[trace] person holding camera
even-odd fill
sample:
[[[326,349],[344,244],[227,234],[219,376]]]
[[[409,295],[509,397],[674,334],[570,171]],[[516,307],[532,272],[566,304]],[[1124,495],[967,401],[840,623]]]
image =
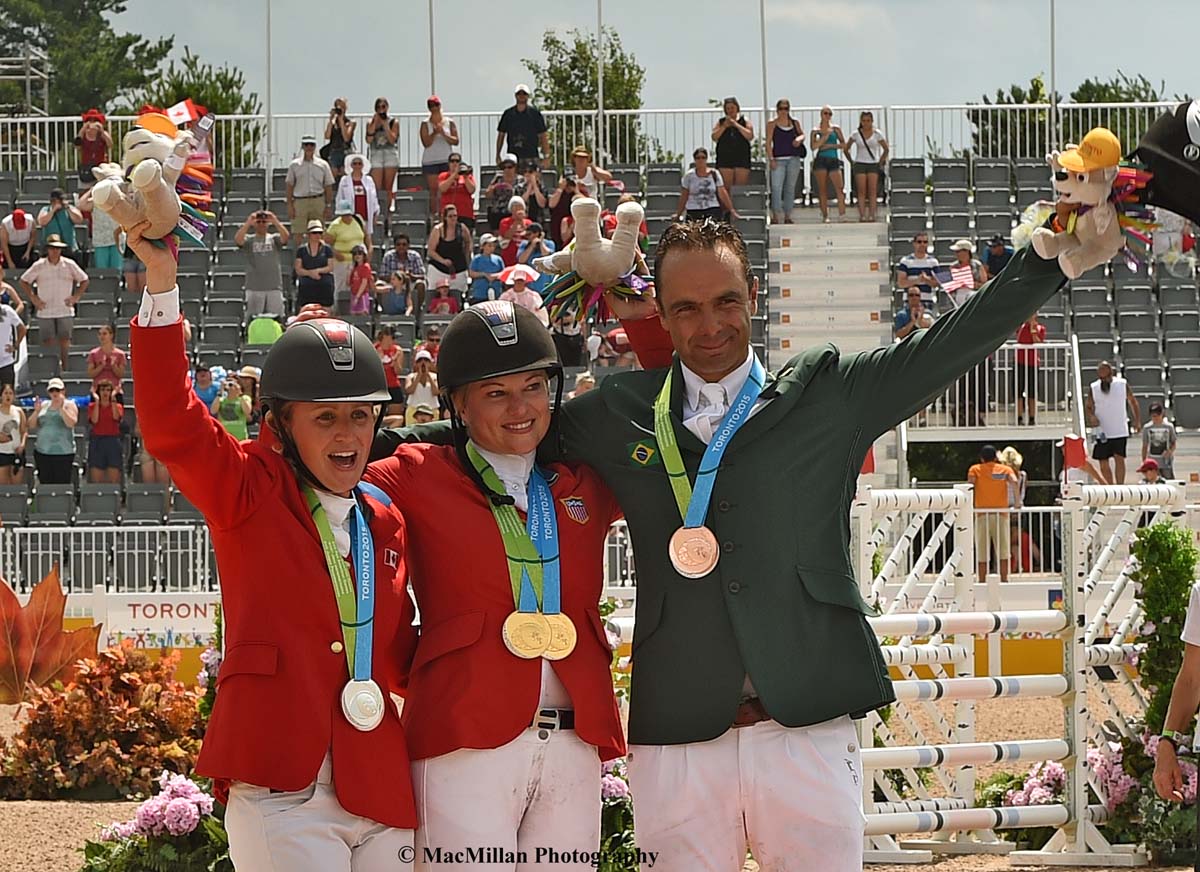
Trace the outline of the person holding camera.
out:
[[[452,151],[448,156],[446,170],[438,174],[436,184],[439,208],[446,205],[455,205],[461,223],[473,230],[475,221],[474,196],[477,186],[471,165],[464,163],[460,152]]]
[[[43,484],[71,484],[75,455],[75,447],[73,429],[78,421],[79,411],[76,403],[66,397],[64,383],[61,378],[53,377],[47,384],[47,396],[45,400],[36,402],[27,422],[28,429],[38,431],[34,449],[38,481]]]
[[[548,198],[542,187],[541,173],[535,162],[530,161],[526,165],[523,175],[525,182],[525,192],[523,196],[526,206],[527,215],[531,221],[541,221],[544,211],[548,209]]]
[[[89,187],[96,182],[92,169],[108,161],[113,142],[111,135],[107,129],[107,123],[105,115],[93,107],[83,113],[81,126],[74,140],[78,158],[78,178],[82,185]]]
[[[548,198],[548,204],[550,212],[550,232],[551,238],[557,248],[561,249],[565,243],[562,237],[562,228],[564,219],[570,217],[570,204],[578,190],[575,178],[572,172],[568,170],[560,177],[556,186]]]
[[[333,103],[324,133],[326,144],[320,151],[329,164],[336,180],[344,174],[344,157],[354,149],[353,138],[357,123],[347,117],[347,98],[338,97]]]
[[[587,196],[603,201],[601,187],[611,181],[613,177],[611,172],[594,165],[591,152],[588,148],[582,145],[577,145],[572,151],[570,156],[576,186]]]
[[[499,160],[499,172],[495,174],[483,194],[486,205],[489,228],[493,233],[499,231],[501,221],[510,215],[510,202],[513,197],[523,197],[527,179],[517,173],[518,160],[516,156],[507,152]]]
[[[399,124],[397,119],[388,115],[389,104],[386,98],[379,97],[375,102],[375,113],[367,125],[365,134],[368,145],[368,158],[371,164],[371,175],[378,190],[387,191],[387,210],[391,211],[394,194],[393,188],[399,164],[399,152],[398,148]]]
[[[120,429],[124,413],[124,406],[115,400],[115,384],[107,379],[100,379],[90,393],[90,403],[88,413],[90,428],[88,452],[88,478],[90,482],[120,484],[123,464],[122,442]]]
[[[552,240],[546,238],[543,226],[537,222],[532,222],[526,226],[524,239],[519,244],[517,255],[517,262],[533,267],[533,261],[538,258],[549,256],[557,251],[557,247]],[[539,277],[530,283],[530,288],[540,294],[550,282],[554,278],[547,273],[539,273]]]
[[[420,126],[419,135],[423,150],[421,161],[422,169],[429,192],[429,215],[434,216],[440,213],[440,189],[439,182],[441,174],[450,171],[449,159],[454,147],[459,144],[459,136],[456,124],[453,120],[443,116],[441,100],[437,95],[431,95],[427,100],[427,107],[431,116]]]
[[[360,154],[356,153],[346,156],[344,161],[350,168],[340,179],[335,200],[353,202],[354,214],[362,221],[367,236],[374,236],[374,223],[380,211],[379,200],[375,183],[370,174],[371,169],[368,159]]]
[[[43,230],[47,238],[55,234],[61,242],[65,244],[64,255],[72,260],[78,261],[75,231],[75,225],[84,223],[83,213],[74,204],[68,201],[65,192],[60,188],[54,188],[50,193],[50,204],[41,208],[37,218],[37,226]]]
[[[251,399],[246,396],[240,383],[235,376],[229,375],[223,382],[219,393],[210,406],[210,412],[233,437],[240,441],[248,439],[248,425],[252,412]]]
[[[283,298],[280,253],[287,245],[290,235],[288,230],[270,210],[260,210],[251,214],[237,231],[234,238],[235,245],[245,251],[248,263],[245,279],[246,303],[246,318],[251,319],[260,315],[282,315],[286,312]],[[247,236],[251,226],[254,230],[253,236]],[[271,227],[275,232],[267,232]]]
[[[548,166],[550,147],[546,124],[541,112],[530,103],[530,90],[528,85],[520,83],[514,87],[515,104],[504,111],[498,124],[495,151],[497,163],[502,161],[502,150],[507,141],[507,153],[513,154],[516,160],[538,162],[540,152],[548,156],[541,161],[541,167]]]
[[[723,101],[723,116],[714,126],[711,137],[716,146],[716,164],[727,188],[731,201],[736,187],[750,184],[751,144],[754,138],[753,126],[740,112],[740,105],[736,97],[730,96]]]

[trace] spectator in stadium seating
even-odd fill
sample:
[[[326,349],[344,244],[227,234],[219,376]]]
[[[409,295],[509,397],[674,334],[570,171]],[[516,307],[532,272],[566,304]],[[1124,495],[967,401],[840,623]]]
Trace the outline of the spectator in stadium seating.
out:
[[[575,229],[575,220],[573,215],[568,211],[561,221],[560,231],[559,235],[562,240],[562,246],[567,246],[573,241]],[[572,201],[583,198],[586,196],[577,190],[572,199]]]
[[[99,345],[88,352],[87,359],[87,373],[93,380],[92,392],[98,392],[101,381],[106,381],[113,386],[115,399],[120,400],[123,393],[123,379],[127,369],[127,353],[115,345],[115,324],[108,322],[100,327],[98,333]]]
[[[525,199],[514,196],[509,202],[509,215],[501,220],[499,230],[499,252],[502,260],[506,266],[511,266],[517,263],[521,243],[525,237],[526,229],[532,222],[527,213]]]
[[[441,205],[454,205],[457,210],[460,222],[472,229],[475,221],[474,196],[477,189],[477,184],[470,165],[463,162],[460,152],[452,151],[447,160],[447,169],[438,175],[436,184],[439,200],[439,212]]]
[[[781,99],[776,102],[776,116],[767,123],[766,144],[770,175],[771,223],[792,223],[792,217],[795,206],[797,182],[803,174],[804,158],[807,153],[804,131],[799,122],[790,115],[790,100]]]
[[[549,326],[549,319],[542,298],[539,294],[528,287],[529,276],[522,270],[516,270],[511,274],[510,285],[501,295],[499,299],[510,301],[535,313],[544,326]]]
[[[1150,403],[1149,410],[1151,421],[1142,427],[1142,461],[1153,460],[1163,478],[1170,480],[1175,478],[1173,461],[1177,445],[1177,433],[1174,423],[1165,420],[1163,404],[1157,401]]]
[[[878,193],[883,170],[888,158],[889,146],[881,132],[874,128],[873,112],[864,111],[860,113],[860,121],[857,129],[848,139],[845,149],[847,156],[851,160],[852,174],[856,186],[857,204],[860,222],[873,222],[877,220]]]
[[[573,178],[567,175],[562,175],[559,179],[554,191],[552,191],[548,199],[550,218],[551,237],[557,248],[561,249],[564,244],[561,234],[564,220],[570,216],[570,204],[577,192],[577,188]]]
[[[846,138],[840,127],[832,123],[832,109],[827,105],[821,108],[819,125],[811,131],[811,149],[814,153],[813,170],[813,183],[817,193],[821,214],[825,223],[829,223],[827,183],[832,186],[838,205],[839,220],[845,220],[846,210],[841,154],[845,147]]]
[[[600,351],[601,360],[607,359],[607,365],[614,366],[634,366],[637,361],[636,354],[623,326],[619,326],[608,331],[605,335]]]
[[[1013,251],[1007,244],[1004,237],[997,233],[989,240],[988,249],[985,255],[985,265],[988,275],[993,277],[998,275],[1013,256]]]
[[[497,299],[504,290],[500,275],[504,268],[503,260],[496,254],[497,238],[488,232],[480,237],[480,252],[473,257],[467,271],[471,281],[468,299],[471,304]]]
[[[527,216],[531,221],[540,221],[548,209],[549,200],[542,187],[541,173],[535,164],[526,169],[524,173],[525,187],[523,197],[525,204]]]
[[[193,391],[197,397],[207,408],[211,408],[212,403],[218,396],[220,392],[220,386],[214,382],[210,367],[202,362],[196,365],[192,381]]]
[[[396,343],[394,328],[389,325],[383,325],[377,332],[374,345],[383,365],[389,392],[391,398],[385,413],[390,418],[394,416],[397,422],[395,426],[402,426],[406,395],[401,380],[404,364],[404,349]]]
[[[47,384],[47,398],[41,401],[35,400],[34,408],[28,419],[28,429],[38,431],[34,450],[38,480],[44,484],[71,484],[74,460],[76,452],[73,431],[80,415],[74,402],[66,397],[63,381],[55,376]]]
[[[367,249],[369,259],[371,248],[371,242],[362,225],[356,218],[353,211],[353,203],[340,199],[336,208],[336,219],[326,227],[324,241],[332,247],[334,254],[334,267],[333,274],[335,295],[349,292],[349,278],[352,267],[352,253],[355,246],[362,245]]]
[[[220,393],[212,402],[209,408],[211,413],[229,433],[239,440],[249,439],[248,427],[252,414],[251,400],[244,392],[238,379],[231,375],[226,377],[222,384]]]
[[[458,313],[461,308],[459,301],[451,292],[449,276],[441,275],[438,279],[432,296],[429,301],[427,310],[429,314],[443,316],[452,316]]]
[[[67,200],[66,195],[62,189],[56,188],[50,192],[50,203],[39,211],[37,225],[49,236],[56,235],[65,246],[62,254],[73,260],[78,260],[75,230],[75,225],[84,223],[84,218],[79,208]]]
[[[20,295],[14,286],[3,280],[3,271],[0,269],[0,303],[13,309],[18,316],[22,315],[25,309],[25,305]]]
[[[388,115],[389,104],[386,98],[381,97],[376,99],[374,107],[375,111],[365,130],[365,138],[368,144],[368,154],[371,164],[371,172],[377,190],[386,191],[388,199],[387,212],[391,212],[394,195],[394,183],[399,165],[399,151],[398,147],[399,123],[397,119]]]
[[[138,462],[142,483],[159,483],[170,486],[171,480],[170,475],[165,464],[155,458],[146,450],[144,441],[141,437],[140,425],[134,424],[134,435],[138,438],[140,449],[138,455]]]
[[[36,258],[38,228],[35,222],[23,209],[17,208],[0,220],[0,254],[4,268],[25,269],[32,265]]]
[[[524,239],[520,241],[517,251],[517,263],[525,264],[535,269],[533,262],[536,258],[548,256],[557,250],[552,240],[546,238],[542,225],[536,222],[531,222],[526,226]],[[530,288],[540,294],[552,280],[553,276],[540,272],[537,278],[529,283]]]
[[[975,534],[978,580],[983,582],[987,576],[990,550],[994,547],[1001,581],[1007,581],[1011,557],[1010,525],[1008,516],[1009,484],[1018,485],[1018,478],[1012,469],[998,461],[995,446],[985,444],[980,451],[979,462],[968,469],[968,481],[974,486]]]
[[[1154,458],[1146,458],[1138,468],[1138,472],[1142,474],[1140,483],[1145,484],[1157,484],[1162,482],[1164,477],[1159,464]]]
[[[145,276],[146,272],[145,265],[125,243],[125,233],[121,231],[119,245],[122,257],[122,268],[126,292],[140,295],[144,291],[146,282]]]
[[[953,266],[958,267],[970,266],[971,272],[971,285],[967,287],[957,287],[949,294],[957,306],[963,305],[988,279],[986,268],[981,261],[974,257],[975,251],[975,246],[969,239],[959,239],[950,246],[956,261]]]
[[[74,306],[86,291],[89,281],[87,274],[75,262],[63,256],[67,246],[56,234],[50,234],[46,241],[46,256],[38,260],[20,276],[20,285],[26,296],[30,299],[39,320],[39,332],[44,346],[58,345],[61,368],[66,370],[70,346],[74,314]],[[36,283],[37,293],[32,289]]]
[[[15,385],[15,365],[21,344],[27,333],[27,328],[16,309],[7,303],[0,303],[0,385]],[[11,287],[0,282],[4,288]]]
[[[615,209],[605,209],[601,214],[601,229],[603,237],[611,239],[618,225]],[[648,226],[643,218],[639,226],[638,237],[638,246],[641,252],[645,253],[648,248],[649,237]],[[640,202],[637,195],[629,192],[620,195],[617,201],[617,207],[626,202]]]
[[[574,310],[568,311],[564,309],[550,322],[550,331],[561,364],[566,367],[578,367],[584,365],[585,341],[583,324]]]
[[[431,423],[437,419],[437,407],[426,403],[422,403],[415,406],[413,411],[412,420],[415,425]]]
[[[440,348],[441,332],[441,327],[437,324],[431,324],[426,327],[424,340],[417,344],[414,348],[414,354],[422,350],[426,351],[430,354],[432,363],[431,370],[436,373],[437,367],[437,361]]]
[[[428,348],[422,348],[414,354],[413,370],[405,379],[404,391],[406,396],[407,418],[410,425],[414,423],[413,415],[418,406],[426,406],[434,409],[438,408],[438,381],[434,370],[435,356]]]
[[[499,169],[483,193],[483,199],[486,200],[487,218],[490,229],[494,232],[498,231],[502,220],[510,214],[509,203],[515,197],[521,197],[525,190],[526,178],[517,174],[517,158],[511,154],[504,154],[499,161]]]
[[[573,179],[577,188],[587,196],[603,202],[603,186],[611,181],[613,177],[612,173],[595,165],[590,150],[582,145],[577,145],[572,151],[570,157],[572,165],[569,172]]]
[[[1109,361],[1102,361],[1097,368],[1098,378],[1091,383],[1085,395],[1085,417],[1088,424],[1096,429],[1092,456],[1105,483],[1112,484],[1124,484],[1127,441],[1130,430],[1127,408],[1133,422],[1133,433],[1141,428],[1141,415],[1137,400],[1125,379],[1117,374]],[[1115,473],[1110,462],[1114,459]]]
[[[903,339],[917,329],[925,329],[932,326],[933,318],[929,311],[925,309],[919,289],[911,288],[906,293],[906,306],[896,314],[894,321],[894,333],[896,339]]]
[[[929,237],[926,231],[918,231],[913,238],[913,253],[902,257],[897,267],[896,276],[897,287],[906,290],[911,287],[917,287],[920,291],[922,300],[928,310],[934,311],[936,299],[934,288],[941,285],[933,273],[939,266],[938,260],[930,254],[928,249]]]
[[[1008,467],[1013,471],[1017,478],[1015,482],[1009,482],[1008,489],[1008,505],[1010,509],[1021,509],[1024,505],[1028,483],[1028,474],[1023,471],[1023,457],[1015,447],[1010,445],[998,452],[997,459],[1000,463]]]
[[[431,115],[422,124],[418,133],[423,147],[421,162],[429,194],[429,207],[431,217],[440,213],[440,198],[439,179],[441,174],[449,172],[449,158],[454,147],[459,144],[459,136],[456,124],[453,120],[443,115],[441,99],[436,95],[431,95],[427,100],[427,107]]]
[[[457,222],[457,209],[452,205],[445,205],[442,212],[442,221],[434,226],[426,242],[428,265],[426,275],[427,286],[435,288],[442,277],[448,277],[450,288],[460,296],[466,292],[468,279],[467,270],[473,248],[471,232]]]
[[[286,313],[282,289],[281,253],[286,247],[291,234],[274,213],[268,210],[260,210],[251,214],[236,231],[233,243],[245,253],[247,260],[247,268],[244,283],[246,298],[246,318],[252,318],[263,314],[282,315]],[[252,227],[254,232],[249,234]]]
[[[0,383],[0,485],[9,485],[18,483],[19,464],[24,455],[28,427],[25,414],[21,407],[15,404],[15,388],[11,382]]]
[[[353,263],[350,279],[350,290],[351,294],[349,311],[350,315],[369,315],[372,311],[372,305],[374,298],[374,275],[370,265],[367,260],[367,254],[365,246],[360,245],[355,247],[352,253]]]
[[[304,244],[298,246],[292,270],[298,279],[298,290],[296,302],[297,311],[307,304],[317,303],[329,308],[334,305],[334,284],[333,273],[336,263],[333,248],[324,241],[325,227],[319,219],[312,219],[307,224]]]
[[[92,252],[90,267],[101,270],[120,270],[122,266],[122,255],[118,244],[121,231],[120,225],[103,209],[95,209],[93,205],[92,192],[90,187],[79,196],[79,208],[87,217],[91,226]]]
[[[389,291],[382,295],[380,301],[384,313],[388,315],[406,315],[423,309],[426,291],[426,270],[419,254],[411,249],[408,234],[398,232],[393,238],[394,248],[384,253],[379,277],[389,285]]]
[[[353,139],[357,123],[349,118],[347,100],[343,96],[334,100],[324,132],[326,144],[322,151],[328,155],[328,161],[335,179],[340,179],[344,172],[344,157],[354,149]]]
[[[249,399],[252,412],[252,419],[257,421],[259,402],[259,390],[258,386],[261,379],[261,368],[251,365],[245,365],[237,372],[236,377],[242,389],[243,394]]]
[[[1035,346],[1044,342],[1046,338],[1046,328],[1038,320],[1038,316],[1035,311],[1018,329],[1016,336],[1018,347],[1015,354],[1015,358],[1013,394],[1015,398],[1018,425],[1026,423],[1031,426],[1036,423],[1038,376],[1037,375],[1040,364],[1040,353]]]
[[[371,166],[366,157],[356,153],[345,157],[345,163],[350,168],[340,178],[336,193],[336,202],[346,201],[352,204],[355,215],[362,221],[367,236],[372,238],[374,231],[374,223],[380,210],[379,200],[375,183],[370,174]]]
[[[122,441],[120,429],[125,407],[114,397],[114,384],[106,378],[101,378],[92,391],[88,414],[90,429],[87,464],[89,481],[96,483],[120,483],[123,465]]]
[[[751,144],[755,136],[752,125],[740,112],[740,105],[736,97],[730,96],[723,101],[723,116],[715,124],[710,137],[716,145],[716,166],[724,181],[731,201],[736,187],[750,184]]]
[[[316,137],[306,135],[301,138],[302,155],[291,161],[286,176],[286,196],[289,220],[293,229],[307,226],[313,220],[329,221],[332,215],[334,188],[334,176],[330,164],[316,154]]]
[[[740,217],[734,207],[721,172],[708,165],[708,150],[702,147],[696,149],[693,154],[694,165],[683,176],[680,196],[673,216],[673,220],[680,220],[686,212],[688,220],[702,220],[706,218],[722,221],[726,212],[734,218]]]
[[[569,393],[568,398],[571,399],[582,395],[596,388],[596,380],[594,376],[591,372],[585,371],[576,374],[573,390]]]
[[[81,125],[74,140],[78,161],[78,179],[83,186],[89,187],[96,182],[92,169],[108,161],[113,142],[111,135],[107,128],[107,119],[99,110],[92,108],[83,113]]]
[[[540,149],[548,157],[550,150],[547,128],[542,115],[530,102],[530,91],[528,86],[522,83],[514,86],[515,104],[504,111],[498,123],[495,155],[497,163],[502,163],[502,150],[507,139],[507,151],[520,161],[538,161]]]

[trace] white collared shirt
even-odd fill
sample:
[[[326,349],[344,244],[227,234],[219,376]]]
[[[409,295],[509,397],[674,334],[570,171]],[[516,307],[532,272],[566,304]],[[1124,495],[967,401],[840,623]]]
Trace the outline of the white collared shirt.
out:
[[[738,395],[751,371],[755,357],[753,349],[749,349],[744,363],[717,382],[709,383],[681,362],[681,368],[684,384],[682,419],[684,426],[706,444],[711,440],[714,430],[719,427],[728,411],[732,399]],[[759,397],[750,413],[751,418],[768,401]]]
[[[335,544],[339,554],[343,557],[348,556],[350,551],[350,514],[356,504],[354,499],[340,496],[314,488],[314,493],[324,509],[332,531]]]

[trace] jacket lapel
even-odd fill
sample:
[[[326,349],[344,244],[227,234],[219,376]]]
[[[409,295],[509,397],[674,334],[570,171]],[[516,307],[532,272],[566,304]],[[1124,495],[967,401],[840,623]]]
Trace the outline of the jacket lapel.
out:
[[[769,375],[762,396],[768,402],[742,426],[731,442],[730,450],[735,451],[768,432],[792,410],[803,395],[805,389],[816,374],[838,358],[837,348],[830,344],[808,349],[790,360],[775,374]]]

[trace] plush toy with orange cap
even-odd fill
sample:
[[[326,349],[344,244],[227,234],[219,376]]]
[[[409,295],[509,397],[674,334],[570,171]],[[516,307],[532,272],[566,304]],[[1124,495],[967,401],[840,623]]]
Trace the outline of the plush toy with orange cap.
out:
[[[1088,132],[1078,145],[1069,145],[1064,151],[1048,154],[1047,160],[1053,172],[1057,200],[1050,226],[1040,227],[1032,233],[1031,244],[1038,255],[1045,259],[1056,258],[1067,278],[1076,279],[1089,269],[1107,261],[1124,246],[1123,231],[1112,198],[1122,156],[1121,143],[1107,128],[1097,127]]]

